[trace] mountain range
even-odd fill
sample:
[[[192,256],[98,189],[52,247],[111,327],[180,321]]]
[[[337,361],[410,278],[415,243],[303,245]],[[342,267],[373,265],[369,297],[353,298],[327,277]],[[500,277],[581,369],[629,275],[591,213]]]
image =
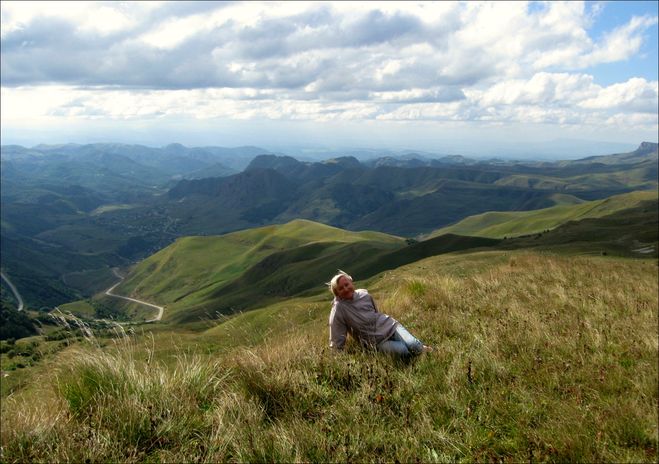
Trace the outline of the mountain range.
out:
[[[365,164],[352,157],[341,157],[318,162],[301,162],[291,157],[271,155],[258,155],[241,173],[227,177],[182,181],[169,191],[166,200],[159,203],[170,215],[179,219],[178,225],[185,234],[212,233],[258,226],[268,223],[282,223],[298,218],[304,218],[351,230],[375,230],[411,237],[431,231],[471,215],[491,211],[517,211],[538,209],[566,202],[598,199],[634,190],[655,188],[657,180],[657,144],[643,144],[633,153],[583,161],[527,164],[465,164],[461,158],[457,164],[449,164],[444,160],[399,159],[390,166],[388,157]]]
[[[476,161],[461,157],[389,156],[363,161],[347,155],[316,162],[300,161],[290,156],[269,154],[254,146],[232,149],[216,147],[190,148],[175,144],[159,149],[130,145],[107,144],[22,147],[2,146],[2,265],[32,307],[49,307],[92,294],[107,280],[111,266],[125,266],[159,251],[180,237],[221,234],[304,219],[352,231],[371,230],[414,239],[474,215],[495,211],[529,211],[602,199],[637,190],[656,190],[657,186],[657,144],[643,142],[634,152],[571,161],[545,162]]]

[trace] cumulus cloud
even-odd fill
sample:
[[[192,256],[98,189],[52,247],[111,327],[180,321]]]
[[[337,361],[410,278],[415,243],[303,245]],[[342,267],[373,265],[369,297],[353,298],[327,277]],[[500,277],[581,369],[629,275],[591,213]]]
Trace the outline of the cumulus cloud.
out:
[[[385,9],[374,3],[344,5],[319,3],[271,4],[204,2],[191,4],[167,2],[146,8],[144,4],[104,3],[97,5],[87,2],[80,6],[39,13],[12,3],[3,6],[3,85],[19,85],[55,82],[76,85],[110,85],[166,88],[241,87],[302,88],[316,81],[318,89],[335,90],[357,86],[371,90],[396,90],[440,84],[472,86],[490,78],[526,72],[526,60],[536,71],[567,62],[571,67],[622,59],[639,49],[643,31],[653,24],[653,18],[636,18],[604,37],[601,43],[594,43],[584,30],[585,14],[582,2],[550,3],[543,10],[532,12],[525,2],[459,3],[414,5],[387,5]],[[312,65],[300,64],[311,59]],[[426,14],[437,9],[436,15]]]
[[[57,97],[27,107],[43,116],[85,118],[164,118],[176,115],[194,118],[349,120],[529,121],[555,124],[612,123],[621,114],[638,115],[632,119],[656,124],[657,83],[641,76],[606,86],[598,85],[587,69],[597,64],[625,61],[638,54],[657,22],[657,16],[637,16],[596,37],[589,30],[606,5],[588,8],[584,2],[514,2],[355,2],[322,3],[318,2],[88,2],[56,3],[2,2],[2,97],[18,107],[22,98],[36,98],[49,88]],[[3,103],[3,112],[16,113]]]
[[[600,88],[596,95],[590,98],[581,101],[579,105],[584,108],[593,109],[618,109],[629,110],[633,112],[656,114],[659,107],[659,87],[657,81],[649,82],[642,78],[632,78],[626,82],[612,85],[605,88]]]
[[[515,79],[500,82],[482,91],[475,91],[470,93],[471,97],[484,106],[511,105],[570,106],[581,100],[594,96],[598,88],[593,82],[593,77],[589,75],[579,74],[539,72],[528,79]]]
[[[639,17],[634,16],[627,24],[615,29],[606,35],[601,43],[595,45],[591,53],[582,59],[582,65],[586,66],[601,63],[608,63],[627,59],[638,51],[643,41],[643,33],[649,28],[657,24],[658,18],[649,16]]]

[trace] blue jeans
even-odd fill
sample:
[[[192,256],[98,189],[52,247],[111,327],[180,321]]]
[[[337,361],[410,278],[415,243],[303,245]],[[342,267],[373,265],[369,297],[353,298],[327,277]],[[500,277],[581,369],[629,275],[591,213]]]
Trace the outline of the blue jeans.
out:
[[[395,333],[390,338],[377,344],[377,350],[380,352],[394,355],[406,359],[416,356],[422,353],[424,344],[413,336],[405,327],[398,323]]]

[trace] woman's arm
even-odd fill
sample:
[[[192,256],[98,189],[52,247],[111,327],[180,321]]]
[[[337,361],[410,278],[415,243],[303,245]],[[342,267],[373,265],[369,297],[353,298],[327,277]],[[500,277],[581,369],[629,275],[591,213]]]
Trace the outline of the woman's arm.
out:
[[[368,297],[370,298],[372,305],[376,312],[380,312],[372,296],[369,293]]]
[[[329,320],[329,329],[330,347],[339,351],[343,349],[346,341],[347,333],[347,327],[341,316],[337,312],[336,304],[332,309]]]

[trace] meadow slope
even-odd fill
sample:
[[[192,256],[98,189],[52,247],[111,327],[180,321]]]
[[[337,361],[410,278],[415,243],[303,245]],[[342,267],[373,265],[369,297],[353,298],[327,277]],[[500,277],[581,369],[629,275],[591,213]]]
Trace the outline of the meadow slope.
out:
[[[355,274],[358,286],[368,286],[382,310],[397,318],[437,351],[405,367],[349,344],[347,352],[338,355],[327,349],[329,292],[289,300],[217,321],[205,321],[181,328],[162,326],[113,339],[88,337],[44,361],[33,382],[2,400],[2,461],[241,462],[283,461],[442,462],[450,461],[657,462],[658,360],[658,270],[656,261],[600,256],[570,256],[520,250],[451,253],[429,258],[362,280]]]
[[[376,232],[352,232],[305,220],[295,220],[283,225],[274,225],[240,231],[218,236],[197,236],[180,238],[173,244],[137,264],[117,290],[120,294],[137,296],[160,304],[187,307],[204,300],[211,294],[271,254],[311,244],[322,244],[334,246],[363,242],[374,242],[386,249],[394,249],[404,245],[404,239]]]
[[[588,218],[598,218],[637,206],[646,201],[657,201],[658,196],[657,189],[626,193],[599,200],[580,202],[576,204],[563,204],[543,209],[528,211],[494,211],[468,217],[452,225],[440,229],[428,235],[429,238],[449,233],[463,235],[496,238],[512,237],[541,232],[555,228],[569,221],[575,221]]]
[[[560,251],[566,254],[593,254],[656,258],[658,251],[659,206],[656,192],[634,192],[600,201],[588,202],[525,214],[491,213],[487,218],[505,216],[498,222],[476,217],[460,222],[481,227],[480,231],[466,226],[461,229],[469,233],[487,235],[484,231],[511,234],[503,239],[444,234],[417,242],[375,232],[351,232],[305,220],[247,230],[219,236],[183,238],[135,266],[119,289],[120,294],[166,306],[164,321],[179,325],[253,309],[298,296],[316,293],[330,274],[350,263],[353,271],[365,278],[432,256],[463,250],[494,249],[512,250],[527,249]],[[60,306],[63,311],[70,311],[84,318],[96,317],[143,321],[153,316],[141,306],[128,303],[120,305],[102,293],[86,300]],[[538,233],[526,233],[535,228],[543,228]]]

